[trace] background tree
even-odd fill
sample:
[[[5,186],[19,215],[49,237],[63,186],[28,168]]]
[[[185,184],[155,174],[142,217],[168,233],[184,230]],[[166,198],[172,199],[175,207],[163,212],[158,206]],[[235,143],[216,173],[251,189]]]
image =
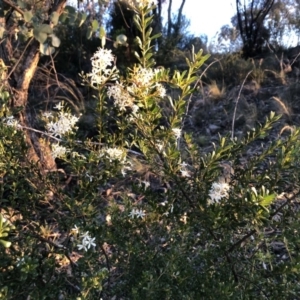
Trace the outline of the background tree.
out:
[[[237,19],[237,23],[240,33],[243,44],[242,52],[243,51],[244,58],[253,57],[262,52],[264,44],[270,40],[270,34],[268,30],[265,26],[264,22],[274,3],[274,0],[252,0],[249,2],[244,0],[242,4],[241,0],[236,0]]]

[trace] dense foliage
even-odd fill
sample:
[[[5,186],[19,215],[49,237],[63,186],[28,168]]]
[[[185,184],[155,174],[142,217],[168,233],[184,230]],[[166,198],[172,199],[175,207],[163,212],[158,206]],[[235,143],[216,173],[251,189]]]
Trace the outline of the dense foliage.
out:
[[[154,41],[159,36],[152,35],[151,24],[154,17],[151,1],[139,1],[128,1],[137,33],[135,58],[136,62],[121,73],[113,51],[106,47],[105,33],[101,37],[101,46],[90,56],[91,68],[80,73],[80,79],[89,96],[84,104],[92,109],[92,118],[87,118],[87,111],[76,111],[70,101],[51,102],[48,107],[39,105],[35,115],[38,129],[26,126],[22,114],[13,106],[14,92],[4,81],[1,85],[0,162],[0,299],[266,299],[296,299],[299,294],[300,255],[299,250],[299,174],[300,128],[288,126],[281,130],[280,116],[270,111],[262,123],[256,122],[255,128],[245,127],[242,135],[237,135],[238,102],[242,101],[239,94],[234,105],[231,132],[214,140],[206,150],[198,145],[198,138],[187,125],[191,115],[192,96],[205,84],[201,79],[208,72],[209,55],[204,55],[202,50],[186,52],[185,71],[156,67]],[[37,137],[40,157],[51,157],[56,163],[51,170],[29,156],[31,147],[28,138],[31,134]],[[262,67],[253,62],[252,79],[263,83]],[[211,78],[215,78],[215,91],[222,80],[212,74],[222,72],[212,63]],[[84,133],[90,129],[83,126],[83,118],[90,120],[87,126],[95,128],[92,136]],[[247,79],[250,72],[241,66],[241,79]],[[7,69],[4,65],[0,71],[6,75]],[[234,77],[234,62],[230,71]],[[270,135],[277,137],[270,141]]]

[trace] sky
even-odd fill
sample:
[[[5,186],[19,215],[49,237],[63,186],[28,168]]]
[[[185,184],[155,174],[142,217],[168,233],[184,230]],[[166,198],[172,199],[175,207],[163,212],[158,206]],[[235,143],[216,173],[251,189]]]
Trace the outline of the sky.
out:
[[[230,24],[231,17],[235,15],[236,11],[235,6],[235,0],[187,0],[184,6],[183,13],[190,21],[190,26],[188,30],[192,35],[199,36],[205,33],[210,41],[216,34],[223,25]],[[180,0],[173,0],[173,6],[172,11],[177,13],[177,9],[179,8],[182,1]],[[164,4],[164,10],[167,11],[168,5]]]

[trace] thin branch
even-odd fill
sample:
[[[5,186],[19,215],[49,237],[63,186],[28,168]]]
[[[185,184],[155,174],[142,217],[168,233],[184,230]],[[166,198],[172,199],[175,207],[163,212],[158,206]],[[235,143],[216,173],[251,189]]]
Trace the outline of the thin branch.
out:
[[[23,11],[8,0],[3,0],[3,2],[5,2],[7,4],[23,16],[24,16],[24,12]]]
[[[254,70],[250,70],[252,71],[249,71],[244,80],[239,91],[238,98],[237,98],[235,106],[234,111],[232,122],[232,126],[231,139],[235,138],[234,137],[234,126],[236,114],[238,104],[241,94],[243,88],[248,77],[251,73]]]

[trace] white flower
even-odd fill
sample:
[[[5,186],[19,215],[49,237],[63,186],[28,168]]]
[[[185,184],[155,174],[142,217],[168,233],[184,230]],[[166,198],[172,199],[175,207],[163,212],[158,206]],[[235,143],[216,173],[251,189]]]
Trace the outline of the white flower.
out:
[[[20,267],[23,263],[24,265],[25,259],[24,261],[24,257],[20,258],[17,258],[17,265],[16,263],[17,267]]]
[[[137,218],[142,218],[143,219],[144,218],[146,214],[145,215],[144,211],[140,210],[136,210],[136,214]]]
[[[96,246],[95,242],[95,238],[90,237],[88,231],[87,232],[83,234],[80,236],[82,239],[81,244],[78,244],[77,246],[79,250],[82,250],[87,251],[91,246],[95,247]]]
[[[181,129],[179,128],[173,128],[172,130],[174,135],[176,139],[179,139],[181,136]]]
[[[158,83],[156,85],[156,89],[160,97],[163,98],[166,96],[166,90],[163,86],[162,84]]]
[[[87,178],[88,177],[90,182],[94,181],[93,180],[93,177],[95,176],[90,175],[87,171],[86,173]]]
[[[89,238],[89,232],[88,231],[86,232],[85,233],[81,235],[81,239],[82,237],[84,239]]]
[[[78,244],[77,246],[79,250],[83,250],[82,249],[85,251],[87,251],[88,250],[86,245],[84,243],[82,244]]]
[[[15,116],[10,116],[5,118],[4,117],[4,121],[7,126],[11,126],[16,128],[20,128],[22,127],[19,123],[14,117]]]
[[[149,182],[145,180],[146,181],[142,181],[143,185],[144,183],[144,187],[145,191],[150,185],[150,182]]]
[[[52,112],[44,112],[43,111],[42,116],[48,119],[49,118],[53,117],[53,116]]]
[[[137,218],[141,218],[143,219],[146,215],[144,211],[140,209],[140,210],[133,208],[131,212],[129,213],[129,217],[133,218],[132,219],[136,216]]]
[[[133,219],[135,217],[136,213],[136,209],[133,208],[129,214],[129,218],[130,217]]]
[[[52,151],[52,157],[55,158],[63,158],[66,154],[68,151],[66,147],[62,146],[61,146],[58,144],[53,144],[51,145]]]
[[[88,248],[86,249],[90,249],[91,245],[93,247],[97,246],[96,245],[94,241],[95,241],[95,238],[92,238],[90,237],[83,240],[83,243],[84,241],[86,247]]]
[[[187,164],[184,162],[180,164],[180,168],[181,166],[180,171],[182,176],[185,177],[190,177],[190,174],[188,170],[187,169]]]
[[[62,102],[60,102],[55,106],[53,107],[60,111],[61,109],[62,111],[64,107]]]
[[[216,203],[217,203],[223,198],[228,198],[228,192],[230,188],[231,187],[227,184],[229,183],[218,182],[214,182],[209,192],[209,198],[210,196],[209,204]]]

